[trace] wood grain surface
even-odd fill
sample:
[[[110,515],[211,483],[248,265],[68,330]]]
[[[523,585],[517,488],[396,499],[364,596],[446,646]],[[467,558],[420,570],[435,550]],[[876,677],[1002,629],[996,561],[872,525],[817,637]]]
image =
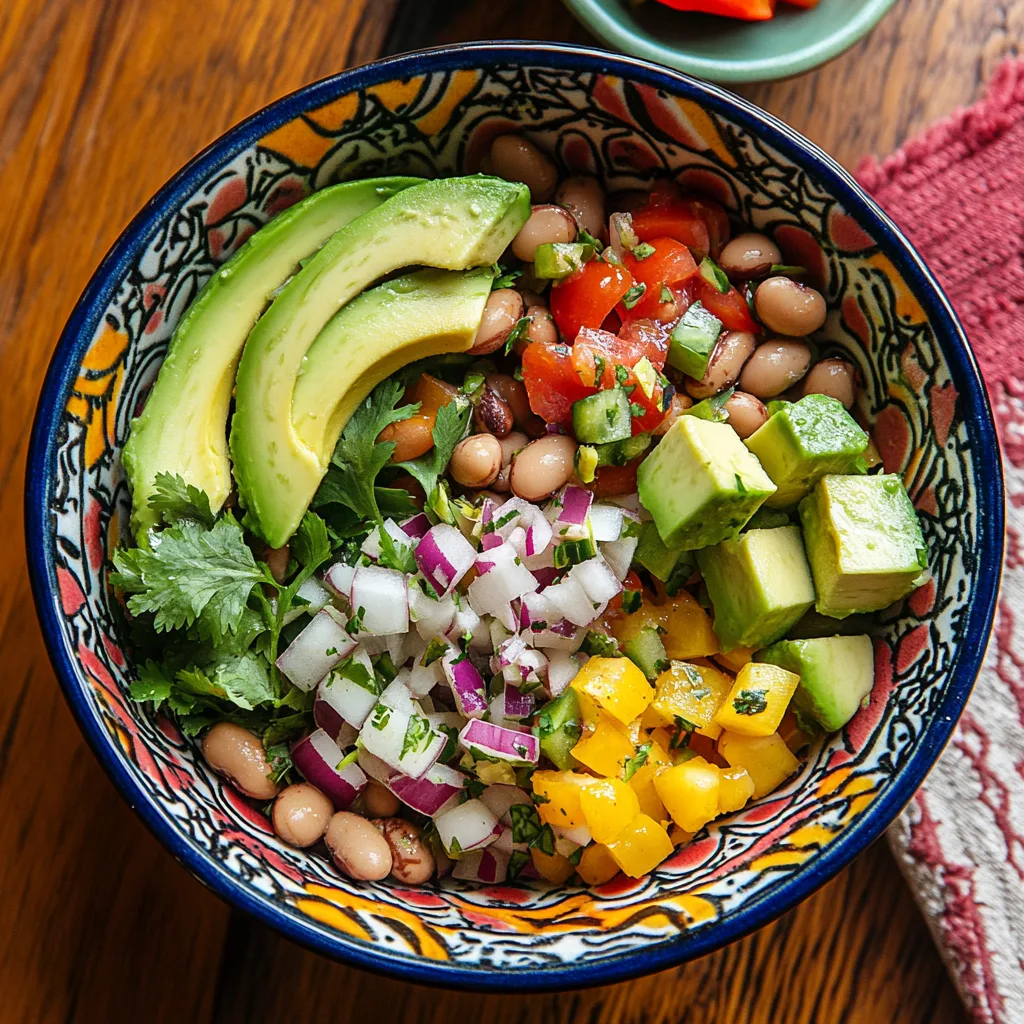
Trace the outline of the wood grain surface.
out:
[[[288,1019],[389,1022],[512,1021],[561,1022],[953,1022],[964,1018],[925,927],[884,845],[877,845],[817,895],[770,927],[696,963],[640,981],[580,993],[510,998],[439,992],[387,981],[322,960],[229,910],[174,863],[119,798],[80,738],[51,672],[32,608],[22,550],[22,485],[28,429],[45,368],[64,320],[98,261],[136,210],[182,163],[237,120],[304,83],[387,52],[444,41],[522,37],[587,40],[556,0],[202,0],[0,0],[0,527],[10,546],[0,565],[0,808],[0,1022],[84,1021],[267,1022]],[[787,82],[743,88],[744,94],[782,117],[851,167],[866,152],[885,153],[933,120],[976,98],[1001,57],[1018,49],[1024,36],[1024,0],[901,0],[871,37],[827,67]]]

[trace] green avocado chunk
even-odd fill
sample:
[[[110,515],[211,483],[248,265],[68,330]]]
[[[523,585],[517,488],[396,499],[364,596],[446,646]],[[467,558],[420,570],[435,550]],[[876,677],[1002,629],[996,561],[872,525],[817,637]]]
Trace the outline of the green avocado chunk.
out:
[[[298,495],[312,494],[323,470],[319,454],[301,442],[291,423],[293,392],[304,358],[321,331],[345,304],[374,282],[398,269],[418,264],[450,270],[465,270],[495,263],[530,215],[529,191],[526,186],[484,176],[439,179],[409,188],[335,233],[298,275],[289,282],[251,333],[239,363],[230,443],[240,501],[246,510],[246,524],[274,548],[287,542],[306,509]],[[390,337],[376,338],[381,360],[394,348]]]
[[[696,550],[734,536],[746,523],[765,499],[774,493],[776,487],[730,426],[692,416],[682,416],[671,426],[657,446],[638,467],[638,491],[641,502],[650,512],[667,548],[681,550]]]
[[[489,267],[459,273],[428,268],[384,283],[355,297],[323,329],[303,359],[292,397],[292,423],[298,442],[317,455],[321,474],[312,490],[300,490],[300,477],[295,479],[287,497],[300,520],[327,468],[341,432],[354,410],[379,382],[409,362],[431,355],[467,349],[472,343],[491,289],[493,273]],[[383,338],[389,339],[386,354],[381,355]],[[272,433],[267,438],[268,447],[279,440]]]
[[[405,188],[422,183],[420,178],[377,178],[333,186],[314,193],[264,225],[209,280],[181,318],[175,330],[155,384],[140,416],[133,421],[122,456],[133,499],[131,527],[138,538],[158,521],[149,504],[157,473],[171,473],[205,491],[215,512],[222,506],[232,487],[227,440],[227,424],[237,364],[247,337],[279,287],[298,269],[299,261],[311,255],[336,231]]]
[[[778,640],[801,618],[814,602],[815,592],[799,528],[794,525],[768,529],[747,531],[739,537],[700,551],[696,555],[714,611],[714,628],[723,650],[727,652],[737,647],[759,648]]]
[[[825,475],[798,507],[817,594],[816,611],[834,618],[881,610],[916,589],[927,566],[927,551],[917,514],[898,474],[867,476]]]
[[[792,701],[800,726],[810,732],[821,731],[832,733],[842,729],[852,718],[871,692],[874,684],[874,654],[872,641],[866,634],[802,640],[783,640],[754,655],[754,661],[774,664],[801,677]]]
[[[766,506],[780,508],[794,505],[809,493],[818,479],[827,474],[848,474],[856,471],[870,439],[839,401],[829,396],[812,394],[776,410],[766,422],[745,441],[747,448],[756,455],[777,488],[777,492],[766,500]]]

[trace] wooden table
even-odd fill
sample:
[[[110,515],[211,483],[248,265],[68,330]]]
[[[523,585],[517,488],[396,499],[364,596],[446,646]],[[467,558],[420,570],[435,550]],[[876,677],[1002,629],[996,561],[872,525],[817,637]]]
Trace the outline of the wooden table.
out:
[[[0,533],[11,545],[0,565],[0,644],[5,666],[0,702],[0,1021],[270,1021],[305,1019],[438,1022],[464,1020],[561,1022],[764,1021],[948,1022],[964,1018],[925,928],[885,846],[878,844],[822,891],[775,924],[699,962],[659,976],[604,989],[534,997],[491,997],[437,992],[387,981],[319,959],[231,911],[177,866],[122,802],[86,748],[59,693],[35,622],[22,551],[22,481],[28,428],[47,361],[64,320],[99,259],[140,205],[187,159],[235,121],[304,83],[392,50],[476,37],[587,38],[555,0],[202,0],[8,0],[0,5]],[[851,166],[866,152],[886,153],[930,121],[977,97],[1000,59],[1024,41],[1024,0],[901,0],[873,36],[825,68],[791,81],[742,90]]]

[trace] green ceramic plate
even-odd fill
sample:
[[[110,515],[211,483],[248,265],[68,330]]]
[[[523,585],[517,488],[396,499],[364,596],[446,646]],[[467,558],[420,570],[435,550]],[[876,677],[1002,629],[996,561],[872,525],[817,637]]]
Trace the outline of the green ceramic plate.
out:
[[[629,0],[564,0],[568,8],[598,39],[610,46],[716,82],[745,82],[777,79],[807,71],[837,56],[869,32],[892,5],[895,0],[821,0],[817,8],[808,11],[782,4],[775,18],[767,22],[744,22],[715,16],[675,11],[653,0],[648,0],[638,7],[631,7]]]

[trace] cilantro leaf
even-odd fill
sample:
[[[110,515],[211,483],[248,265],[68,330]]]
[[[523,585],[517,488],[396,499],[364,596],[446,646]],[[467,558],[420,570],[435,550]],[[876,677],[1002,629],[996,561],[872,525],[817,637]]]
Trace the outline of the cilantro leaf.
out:
[[[152,701],[159,704],[166,700],[170,695],[173,685],[173,681],[166,673],[161,665],[150,659],[138,667],[139,679],[131,684],[129,690],[132,699],[138,702]]]
[[[512,287],[514,282],[523,274],[523,269],[517,269],[509,270],[499,263],[494,263],[491,268],[495,276],[492,282],[492,290],[506,289]]]
[[[733,708],[738,715],[753,715],[763,713],[767,708],[766,691],[762,689],[742,689],[733,702]]]
[[[429,743],[435,734],[428,719],[418,715],[414,714],[410,716],[404,736],[400,758],[404,758],[409,752],[421,752]]]
[[[274,702],[277,696],[271,685],[267,661],[253,652],[223,659],[203,668],[184,669],[178,672],[176,678],[177,688],[197,697],[217,697],[245,710],[254,710],[257,706],[266,702]]]
[[[140,548],[116,551],[114,555],[115,572],[110,575],[111,583],[128,593],[128,608],[135,615],[154,612],[154,628],[159,632],[192,626],[200,616],[214,640],[236,632],[242,621],[250,594],[258,584],[273,581],[266,569],[257,564],[245,541],[241,526],[229,515],[217,521],[211,530],[205,530],[196,523],[183,521],[161,532],[152,552]]]
[[[293,769],[293,765],[290,754],[290,745],[285,741],[265,746],[266,759],[271,768],[269,775],[270,781],[276,784],[287,780]]]
[[[199,488],[186,482],[181,476],[165,473],[157,473],[154,483],[155,490],[149,499],[150,508],[168,525],[174,525],[183,521],[197,522],[209,529],[213,527],[216,518],[211,508],[208,496]]]
[[[628,782],[637,771],[646,764],[651,748],[652,744],[648,742],[636,748],[635,754],[631,757],[626,758],[623,763],[624,770],[623,777],[623,781]]]
[[[292,554],[305,569],[312,565],[311,572],[331,557],[332,549],[325,522],[317,514],[308,512],[304,516],[297,531],[290,541],[290,549]]]
[[[507,872],[507,876],[509,880],[516,880],[531,860],[530,855],[524,851],[514,850],[510,857]]]
[[[332,457],[332,463],[342,472],[333,475],[332,484],[333,499],[349,507],[363,520],[382,521],[376,498],[374,483],[379,472],[388,462],[395,448],[393,441],[377,442],[377,438],[383,429],[391,424],[408,418],[418,410],[419,403],[396,407],[403,390],[401,383],[393,379],[386,379],[357,408],[343,430]]]
[[[447,467],[455,447],[462,438],[468,424],[472,408],[471,404],[463,400],[456,399],[441,407],[438,411],[433,430],[434,446],[430,451],[416,459],[397,464],[409,473],[420,483],[428,497],[432,496],[441,475]]]
[[[396,542],[389,532],[381,525],[377,529],[381,544],[381,551],[379,562],[382,566],[400,571],[407,574],[412,574],[417,571],[417,567],[412,546]]]

